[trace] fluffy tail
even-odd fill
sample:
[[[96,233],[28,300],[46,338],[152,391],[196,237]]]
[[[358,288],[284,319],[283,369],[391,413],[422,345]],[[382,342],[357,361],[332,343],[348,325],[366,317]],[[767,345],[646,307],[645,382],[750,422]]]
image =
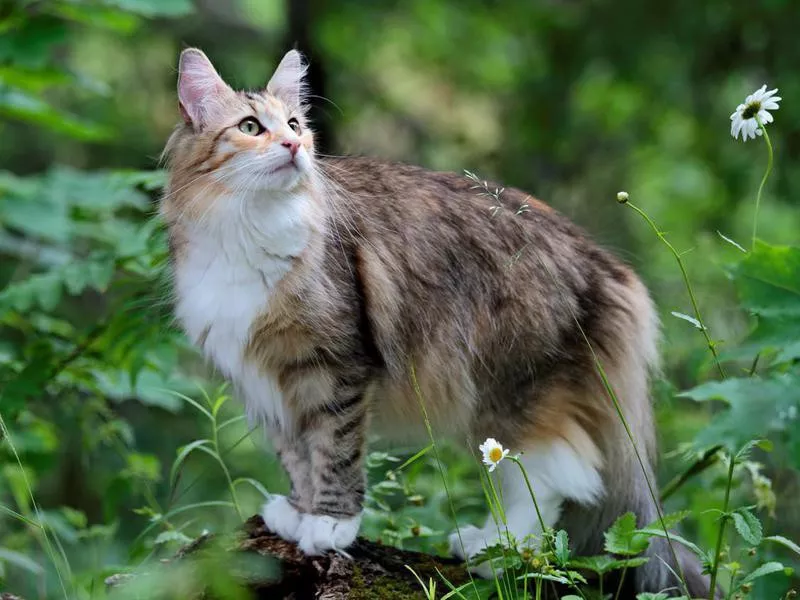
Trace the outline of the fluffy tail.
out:
[[[631,275],[627,280],[605,280],[605,292],[609,309],[604,325],[595,329],[596,345],[601,349],[600,356],[625,418],[627,429],[622,423],[615,411],[600,436],[600,444],[605,461],[603,472],[605,495],[599,507],[567,506],[562,516],[562,525],[569,533],[577,553],[587,555],[603,552],[604,540],[603,534],[618,517],[627,512],[634,512],[640,527],[658,520],[658,511],[652,494],[658,496],[654,467],[656,460],[656,436],[648,390],[650,374],[657,368],[658,319],[647,291],[638,279]],[[639,592],[663,592],[676,597],[688,592],[691,598],[709,598],[710,581],[703,574],[699,560],[677,541],[653,537],[646,553],[649,562],[626,576],[624,598],[632,598]],[[605,389],[597,389],[596,397],[605,397]],[[636,450],[631,442],[629,431],[635,440]]]
[[[635,593],[663,591],[674,596],[684,595],[688,592],[689,597],[705,599],[709,598],[710,584],[709,577],[703,574],[700,560],[687,548],[673,539],[668,540],[663,537],[653,537],[644,555],[650,560],[636,571],[634,578]],[[644,493],[640,493],[634,506],[629,509],[637,513],[640,526],[657,521],[658,514],[642,474],[641,483],[644,487]],[[719,589],[714,597],[721,598]]]

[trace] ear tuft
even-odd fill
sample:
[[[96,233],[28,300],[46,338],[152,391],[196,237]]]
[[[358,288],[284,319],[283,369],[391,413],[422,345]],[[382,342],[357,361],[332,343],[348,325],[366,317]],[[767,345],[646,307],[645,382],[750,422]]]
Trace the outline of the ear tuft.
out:
[[[302,103],[305,90],[304,78],[308,69],[301,54],[295,50],[291,50],[285,54],[266,87],[267,92],[279,98],[293,108],[299,107]]]
[[[223,99],[231,90],[220,77],[209,60],[203,52],[195,48],[190,48],[183,51],[180,56],[179,68],[178,94],[183,120],[198,129],[203,128],[214,116],[216,108],[224,105]]]

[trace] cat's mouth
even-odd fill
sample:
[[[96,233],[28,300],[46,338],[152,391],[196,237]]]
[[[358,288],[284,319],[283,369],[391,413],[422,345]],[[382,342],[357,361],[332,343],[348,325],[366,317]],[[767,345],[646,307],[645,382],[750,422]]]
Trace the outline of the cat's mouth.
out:
[[[294,158],[291,158],[290,160],[283,164],[273,168],[268,173],[276,173],[283,172],[289,170],[299,170],[299,166],[296,162]]]

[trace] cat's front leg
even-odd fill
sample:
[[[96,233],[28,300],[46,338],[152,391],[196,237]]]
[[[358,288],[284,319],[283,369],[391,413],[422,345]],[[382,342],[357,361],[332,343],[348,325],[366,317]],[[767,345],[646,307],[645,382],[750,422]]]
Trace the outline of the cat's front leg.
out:
[[[367,408],[362,388],[353,386],[342,386],[337,390],[336,401],[319,412],[311,419],[305,432],[308,440],[311,458],[311,481],[313,488],[313,499],[309,514],[304,516],[298,532],[300,550],[309,555],[316,555],[331,550],[344,550],[355,540],[360,525],[365,486],[364,459],[366,435]]]
[[[299,435],[290,437],[276,429],[271,432],[272,442],[280,460],[290,479],[291,491],[289,496],[272,495],[263,507],[262,514],[266,527],[288,541],[300,541],[298,533],[303,517],[312,510],[313,488],[311,480],[311,467],[310,450],[305,436]]]

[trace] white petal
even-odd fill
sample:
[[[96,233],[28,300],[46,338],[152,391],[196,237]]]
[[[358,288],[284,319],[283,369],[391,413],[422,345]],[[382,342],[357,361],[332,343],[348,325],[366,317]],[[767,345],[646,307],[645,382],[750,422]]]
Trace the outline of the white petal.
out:
[[[780,97],[776,97],[767,100],[762,103],[762,108],[769,110],[779,110],[778,102],[782,99]]]
[[[497,463],[490,463],[488,466],[488,470],[489,472],[493,472],[497,465],[495,464]]]
[[[731,127],[731,135],[736,139],[737,139],[745,122],[740,118],[732,122]]]
[[[761,121],[765,124],[773,122],[774,119],[770,113],[763,109],[759,111],[758,116]]]
[[[743,141],[747,141],[751,137],[755,139],[754,133],[756,129],[756,125],[753,119],[748,119],[743,122],[742,131]]]

